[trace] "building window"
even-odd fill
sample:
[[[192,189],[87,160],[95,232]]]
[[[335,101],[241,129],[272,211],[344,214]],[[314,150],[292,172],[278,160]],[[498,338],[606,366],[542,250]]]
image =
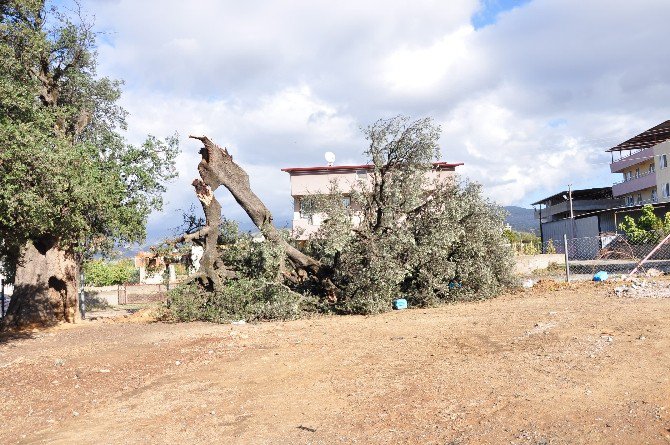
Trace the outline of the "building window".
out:
[[[637,199],[637,204],[641,204],[642,202],[642,195],[639,193],[638,192]]]
[[[345,208],[349,208],[351,205],[351,198],[346,196],[342,198],[342,203]]]
[[[663,154],[659,156],[659,165],[660,169],[664,169],[668,167],[667,156],[666,154]]]
[[[635,175],[635,176],[637,179],[640,175],[640,169],[638,168],[636,168]]]
[[[649,172],[651,173],[655,171],[655,164],[652,162],[649,166]]]
[[[632,176],[632,172],[630,171],[629,171],[625,173],[625,180],[627,181],[631,180]]]
[[[663,190],[663,197],[668,198],[666,197],[670,197],[670,183],[665,183]]]
[[[656,189],[652,189],[651,192],[651,201],[653,202],[657,202],[657,191]]]

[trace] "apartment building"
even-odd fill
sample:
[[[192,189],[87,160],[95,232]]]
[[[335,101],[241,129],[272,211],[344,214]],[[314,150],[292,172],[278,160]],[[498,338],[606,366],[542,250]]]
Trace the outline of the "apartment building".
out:
[[[670,155],[670,119],[608,150],[612,155],[612,160],[610,167],[612,173],[621,174],[620,180],[614,183],[612,189],[614,197],[623,198],[626,206],[663,202],[670,202],[670,171],[668,159]]]
[[[290,174],[291,194],[294,205],[292,228],[294,236],[299,240],[306,240],[317,231],[326,215],[307,215],[303,203],[304,197],[311,195],[328,194],[331,190],[331,184],[336,181],[339,192],[344,194],[344,206],[351,206],[355,209],[356,203],[351,203],[351,198],[348,194],[359,181],[369,184],[372,180],[371,173],[374,167],[372,164],[361,165],[337,166],[333,165],[312,167],[295,167],[281,169]],[[432,178],[446,179],[454,176],[456,167],[463,165],[462,163],[433,162],[434,170],[430,174]]]

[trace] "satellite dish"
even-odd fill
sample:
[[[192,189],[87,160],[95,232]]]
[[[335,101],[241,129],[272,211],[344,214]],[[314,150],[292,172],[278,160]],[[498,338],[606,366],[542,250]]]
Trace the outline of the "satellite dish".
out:
[[[328,163],[329,166],[331,166],[334,164],[335,158],[335,154],[332,152],[326,152],[325,155],[325,159]]]

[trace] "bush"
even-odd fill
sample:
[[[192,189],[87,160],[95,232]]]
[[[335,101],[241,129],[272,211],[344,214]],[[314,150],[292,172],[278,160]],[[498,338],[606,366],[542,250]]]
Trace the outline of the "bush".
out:
[[[224,323],[237,320],[256,321],[281,320],[289,320],[299,318],[307,312],[313,312],[316,304],[315,299],[298,294],[281,284],[250,279],[228,280],[223,290],[216,292],[209,292],[195,284],[188,284],[180,286],[169,292],[167,301],[163,311],[165,319],[171,321],[207,321],[219,323]]]
[[[670,233],[670,212],[666,213],[663,219],[655,215],[653,205],[648,204],[643,206],[641,215],[637,221],[630,216],[625,216],[623,221],[618,228],[625,232],[629,242],[634,245],[656,243],[663,237]]]
[[[112,262],[100,259],[88,261],[84,266],[84,271],[85,281],[87,285],[98,286],[104,286],[117,285],[126,283],[139,281],[139,270],[135,268],[132,260],[126,259]]]

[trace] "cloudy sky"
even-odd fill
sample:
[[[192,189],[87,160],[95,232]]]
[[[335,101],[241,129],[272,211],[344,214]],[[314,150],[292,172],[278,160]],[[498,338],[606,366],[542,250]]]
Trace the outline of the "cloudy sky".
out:
[[[205,134],[230,150],[251,176],[252,186],[271,209],[279,226],[289,224],[292,211],[288,175],[279,170],[284,167],[324,165],[323,152],[335,151],[338,164],[363,163],[364,142],[359,129],[380,118],[403,114],[416,118],[430,116],[442,126],[442,160],[466,163],[458,172],[483,184],[486,195],[503,205],[525,205],[572,185],[576,188],[610,185],[614,179],[608,168],[609,156],[604,150],[670,117],[670,33],[667,29],[670,7],[669,0],[451,0],[230,1],[216,0],[82,0],[82,6],[104,33],[99,42],[99,74],[126,80],[122,103],[130,113],[128,140],[138,144],[147,133],[162,137],[177,131],[181,135],[180,178],[170,186],[165,211],[150,218],[150,241],[166,235],[181,222],[181,210],[196,203],[190,183],[196,176],[198,142],[187,139],[188,134]],[[251,224],[224,189],[217,191],[227,217],[237,219],[249,230]]]

